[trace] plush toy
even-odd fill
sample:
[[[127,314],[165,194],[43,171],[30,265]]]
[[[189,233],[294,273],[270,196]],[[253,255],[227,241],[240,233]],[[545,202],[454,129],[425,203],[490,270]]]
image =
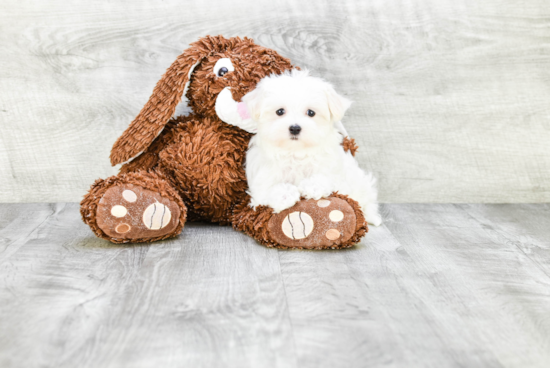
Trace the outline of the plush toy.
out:
[[[110,156],[112,165],[124,163],[118,175],[96,181],[81,202],[81,212],[83,220],[97,236],[115,243],[150,242],[173,237],[181,233],[186,221],[207,221],[225,225],[230,224],[236,229],[246,233],[268,247],[321,249],[350,247],[367,233],[367,225],[358,203],[346,196],[335,193],[321,200],[302,200],[292,207],[279,213],[266,206],[250,207],[245,174],[243,166],[249,140],[255,128],[240,100],[264,77],[274,73],[279,74],[294,67],[289,60],[273,50],[257,45],[249,38],[230,38],[206,36],[195,42],[177,58],[157,84],[149,100],[129,127],[115,143]],[[183,95],[193,112],[186,116],[172,117]],[[340,210],[345,215],[337,223],[329,219],[329,212]],[[346,149],[356,150],[353,140],[346,138],[343,143]],[[302,213],[310,220],[304,223]]]

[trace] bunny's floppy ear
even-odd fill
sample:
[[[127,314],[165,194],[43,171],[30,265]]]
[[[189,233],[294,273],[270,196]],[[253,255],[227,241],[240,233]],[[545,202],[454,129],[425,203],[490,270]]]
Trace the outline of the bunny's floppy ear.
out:
[[[148,148],[153,141],[160,133],[174,113],[177,106],[188,87],[190,78],[194,69],[209,53],[213,42],[215,38],[208,36],[194,43],[177,58],[167,70],[155,87],[151,96],[146,104],[124,133],[116,141],[111,151],[110,159],[113,166],[133,158]]]

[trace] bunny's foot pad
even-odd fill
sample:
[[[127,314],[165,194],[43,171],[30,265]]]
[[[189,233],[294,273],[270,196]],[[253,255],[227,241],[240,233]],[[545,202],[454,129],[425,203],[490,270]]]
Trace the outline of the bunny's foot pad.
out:
[[[354,243],[346,244],[356,232],[358,220],[353,207],[346,200],[334,197],[317,200],[302,200],[292,207],[272,216],[268,223],[268,230],[274,241],[283,246],[291,248],[319,249],[348,247]]]
[[[171,234],[176,230],[180,216],[180,209],[175,202],[153,191],[131,184],[118,185],[108,189],[99,202],[96,213],[97,224],[105,234],[116,239],[127,239],[131,241],[135,239],[156,238]]]

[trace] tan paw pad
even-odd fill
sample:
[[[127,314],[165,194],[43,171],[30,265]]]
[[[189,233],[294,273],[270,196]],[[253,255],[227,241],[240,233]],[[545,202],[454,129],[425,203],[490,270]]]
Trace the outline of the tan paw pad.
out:
[[[282,230],[285,235],[289,238],[297,240],[298,239],[303,239],[310,235],[313,230],[314,226],[314,222],[310,215],[304,212],[298,211],[290,213],[288,216],[286,216],[282,223]]]
[[[165,227],[170,223],[171,217],[171,212],[169,208],[165,205],[161,203],[157,202],[148,206],[145,210],[143,214],[143,222],[146,227],[151,230],[159,230]]]
[[[317,205],[322,208],[327,207],[329,206],[331,202],[330,201],[325,199],[320,199],[322,200],[317,201]]]
[[[331,240],[335,240],[339,238],[340,236],[340,232],[336,229],[329,229],[326,233],[325,235],[327,239]]]
[[[137,197],[136,193],[131,190],[124,190],[122,193],[122,197],[128,202],[132,203],[136,202],[137,198]]]
[[[131,226],[125,223],[122,223],[118,225],[117,226],[115,229],[116,232],[120,234],[123,234],[129,232],[131,228]]]
[[[120,205],[116,205],[111,208],[111,214],[115,217],[120,218],[126,216],[127,212],[127,210],[124,206]]]
[[[329,217],[331,221],[336,222],[342,221],[344,217],[344,213],[342,211],[338,210],[334,210],[329,213]]]

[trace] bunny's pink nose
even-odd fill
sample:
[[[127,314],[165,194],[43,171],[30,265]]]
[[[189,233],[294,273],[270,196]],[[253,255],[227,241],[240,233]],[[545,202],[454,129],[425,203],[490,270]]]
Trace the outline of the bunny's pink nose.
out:
[[[247,107],[246,107],[245,103],[241,102],[240,101],[237,105],[237,110],[240,116],[243,120],[249,119],[250,118]]]

